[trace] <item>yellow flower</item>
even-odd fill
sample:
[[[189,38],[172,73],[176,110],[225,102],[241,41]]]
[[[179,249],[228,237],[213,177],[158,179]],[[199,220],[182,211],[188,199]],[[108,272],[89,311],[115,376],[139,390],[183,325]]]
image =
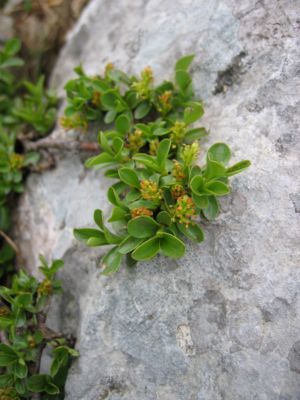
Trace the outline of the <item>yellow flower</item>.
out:
[[[192,198],[187,195],[183,195],[177,199],[176,205],[174,207],[174,219],[178,219],[179,223],[183,224],[187,227],[191,224],[191,220],[196,214],[196,208]]]
[[[40,284],[37,291],[41,295],[48,295],[52,294],[53,290],[52,282],[48,279],[44,279]]]
[[[175,177],[177,181],[182,181],[186,176],[186,175],[183,170],[183,166],[176,160],[173,160],[173,164],[172,175],[173,176]]]
[[[10,166],[12,170],[18,170],[22,168],[24,163],[24,156],[20,154],[14,153],[12,153],[9,158]]]
[[[161,189],[159,189],[157,184],[154,182],[150,180],[142,180],[140,183],[141,189],[140,189],[143,199],[157,201],[162,199],[162,193]]]
[[[86,133],[88,126],[87,120],[84,117],[79,114],[76,114],[71,117],[66,116],[62,116],[59,120],[60,124],[63,128],[67,130],[72,129],[78,129]]]
[[[186,131],[186,126],[184,122],[180,121],[176,121],[172,128],[171,126],[170,133],[170,138],[172,142],[172,147],[174,148],[183,141]]]
[[[135,90],[139,98],[144,99],[146,99],[150,97],[151,88],[153,81],[153,73],[152,69],[148,65],[141,73],[141,80],[132,83],[132,89]]]
[[[197,160],[199,153],[200,150],[199,143],[196,141],[189,145],[183,145],[180,156],[182,160],[183,160],[185,165],[190,165],[194,163]]]
[[[153,214],[154,213],[150,210],[144,207],[139,207],[131,210],[131,214],[132,218],[134,218],[140,216],[152,216]]]
[[[159,112],[164,113],[168,112],[171,108],[170,100],[171,98],[172,92],[168,90],[169,91],[166,91],[158,97],[158,102],[159,104],[157,108]]]
[[[142,148],[145,143],[144,139],[142,137],[142,132],[140,129],[136,129],[133,133],[128,135],[128,143],[127,147],[133,152],[137,152],[140,148]]]

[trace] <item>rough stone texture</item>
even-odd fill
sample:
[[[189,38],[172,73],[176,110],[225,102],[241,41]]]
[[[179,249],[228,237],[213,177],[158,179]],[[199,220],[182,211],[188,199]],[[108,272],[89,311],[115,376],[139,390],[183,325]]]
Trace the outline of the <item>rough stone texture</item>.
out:
[[[19,237],[28,265],[34,265],[38,253],[65,258],[66,266],[61,275],[65,289],[61,307],[57,304],[50,319],[53,324],[76,333],[81,357],[73,364],[66,386],[66,400],[300,400],[300,303],[299,154],[300,62],[299,45],[300,5],[298,0],[239,1],[235,0],[195,1],[137,0],[112,2],[108,0],[92,0],[71,34],[57,64],[52,81],[61,91],[64,83],[72,74],[72,67],[82,61],[90,74],[101,70],[108,60],[130,71],[136,71],[150,63],[160,79],[170,74],[173,63],[178,56],[193,52],[197,55],[193,70],[198,92],[206,102],[205,125],[211,129],[211,136],[204,147],[215,141],[226,141],[232,146],[235,160],[248,157],[254,163],[249,171],[233,179],[232,195],[222,202],[223,213],[215,223],[205,227],[207,241],[200,245],[189,245],[186,256],[177,262],[160,257],[128,272],[125,268],[118,274],[109,278],[101,277],[97,266],[101,250],[89,250],[72,239],[72,228],[91,223],[93,209],[100,206],[109,212],[105,199],[106,182],[98,172],[85,172],[78,156],[62,155],[57,169],[38,176],[31,176],[20,204]]]

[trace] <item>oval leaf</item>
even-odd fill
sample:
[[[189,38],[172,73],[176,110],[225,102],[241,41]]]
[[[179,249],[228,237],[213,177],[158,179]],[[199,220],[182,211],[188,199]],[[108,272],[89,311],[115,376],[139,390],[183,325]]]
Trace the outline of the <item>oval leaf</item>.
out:
[[[202,230],[199,226],[195,224],[191,224],[187,227],[183,224],[178,223],[176,224],[181,233],[190,239],[197,242],[202,242],[204,239],[204,234]]]
[[[129,118],[125,115],[123,114],[119,116],[118,117],[115,122],[115,124],[117,131],[124,135],[130,131],[131,125]]]
[[[211,220],[213,220],[218,216],[219,212],[219,207],[217,199],[213,196],[209,196],[208,199],[208,205],[204,210],[203,208],[202,212],[206,219]]]
[[[193,60],[195,56],[196,55],[192,54],[183,57],[179,59],[178,60],[175,65],[175,71],[182,70],[182,71],[186,71],[189,67]]]
[[[204,180],[202,176],[198,175],[193,177],[190,183],[190,185],[192,192],[199,196],[204,195],[205,195],[204,188]]]
[[[155,235],[159,227],[159,225],[153,218],[146,216],[141,216],[133,219],[129,221],[128,226],[128,231],[130,235],[136,238],[147,238]]]
[[[150,105],[152,104],[147,101],[144,101],[138,105],[134,113],[134,117],[137,119],[141,119],[145,117],[150,111],[152,106]]]
[[[159,240],[161,252],[164,255],[168,257],[174,258],[178,258],[182,257],[185,253],[185,245],[181,240],[174,236],[168,233],[162,232]]]
[[[132,258],[138,261],[147,260],[152,258],[158,253],[159,249],[159,239],[155,237],[148,240],[143,243],[136,248],[132,254]]]
[[[252,163],[248,160],[243,160],[226,169],[226,174],[228,177],[239,173],[248,168],[251,164]]]
[[[229,147],[224,143],[217,143],[215,144],[209,148],[208,153],[210,157],[210,159],[221,163],[226,164],[228,163],[231,157],[231,152]]]
[[[129,168],[123,168],[119,169],[119,176],[122,181],[128,185],[135,188],[139,188],[140,186],[139,180],[137,175],[135,171]]]
[[[102,270],[102,275],[109,275],[113,273],[118,271],[120,267],[122,259],[122,255],[118,252],[118,249],[119,248],[115,247],[109,251],[103,258],[102,261],[104,268],[103,272]]]
[[[165,139],[160,142],[160,143],[157,150],[157,161],[159,165],[160,166],[164,168],[166,160],[167,160],[171,145],[171,141],[169,139]]]
[[[220,196],[228,194],[230,191],[229,187],[225,183],[218,181],[211,181],[205,185],[205,190],[208,192],[217,196]]]
[[[204,109],[201,103],[194,102],[190,102],[184,112],[184,123],[188,125],[193,123],[202,117],[204,113]]]
[[[126,254],[131,252],[132,251],[139,245],[143,242],[143,239],[134,238],[134,237],[129,236],[121,243],[120,244],[118,250],[121,254]]]

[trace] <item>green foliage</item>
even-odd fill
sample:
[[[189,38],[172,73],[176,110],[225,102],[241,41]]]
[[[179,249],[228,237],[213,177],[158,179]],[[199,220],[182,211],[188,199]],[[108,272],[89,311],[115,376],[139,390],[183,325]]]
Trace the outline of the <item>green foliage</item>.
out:
[[[56,108],[58,101],[55,95],[49,91],[46,91],[44,87],[44,77],[40,77],[36,85],[27,81],[20,81],[15,73],[16,68],[20,67],[25,63],[17,55],[21,47],[20,41],[15,38],[6,42],[4,46],[0,51],[0,126],[10,130],[8,132],[33,129],[37,136],[46,134],[51,130],[54,125],[56,116]]]
[[[38,153],[19,153],[17,147],[18,135],[34,131],[35,137],[48,133],[55,124],[57,99],[52,93],[44,89],[44,77],[40,78],[36,85],[26,81],[22,82],[16,75],[16,71],[23,65],[23,61],[17,55],[21,47],[21,42],[17,39],[8,40],[0,51],[0,231],[4,232],[8,232],[10,228],[9,204],[12,194],[23,192],[23,177],[27,167],[37,162],[39,158]],[[14,252],[7,242],[0,236],[0,278],[8,268],[14,256]]]
[[[69,347],[65,339],[50,333],[44,322],[46,313],[50,298],[61,291],[60,283],[54,277],[55,273],[63,266],[62,260],[55,260],[50,267],[42,255],[40,259],[41,263],[40,269],[45,279],[41,282],[21,270],[14,275],[11,288],[0,286],[0,328],[7,342],[0,344],[0,368],[2,372],[0,379],[0,398],[15,399],[31,399],[33,393],[43,393],[43,399],[62,399],[64,384],[71,357],[79,356],[77,352]],[[38,374],[41,353],[47,344],[52,350],[52,360],[48,376]]]
[[[103,76],[88,77],[80,66],[75,71],[79,77],[66,84],[68,103],[62,123],[67,128],[76,127],[76,122],[81,121],[81,128],[86,129],[91,120],[115,125],[99,135],[100,154],[87,160],[86,166],[90,168],[106,168],[105,176],[117,180],[109,189],[107,196],[113,207],[110,219],[113,231],[104,224],[101,210],[95,210],[94,218],[98,228],[74,229],[74,236],[89,247],[113,245],[103,259],[104,271],[105,275],[118,271],[124,255],[129,267],[139,261],[148,260],[159,254],[173,258],[181,258],[185,252],[185,239],[200,242],[204,240],[204,234],[201,227],[201,220],[211,220],[217,217],[219,210],[218,197],[230,194],[229,177],[249,167],[250,162],[246,160],[228,167],[231,156],[230,148],[225,143],[216,143],[208,149],[205,164],[200,167],[196,165],[200,149],[198,141],[207,135],[205,128],[192,126],[204,115],[203,103],[194,98],[192,79],[188,71],[194,56],[190,55],[179,59],[175,66],[175,82],[166,81],[155,87],[152,70],[148,67],[143,70],[140,77],[130,76],[108,64]]]
[[[78,355],[76,351],[72,349],[64,338],[50,331],[45,325],[46,314],[50,298],[61,290],[59,282],[55,280],[54,275],[63,265],[63,261],[55,260],[50,267],[44,258],[40,257],[41,264],[40,269],[45,279],[41,282],[20,270],[17,274],[13,275],[10,287],[0,286],[0,329],[1,333],[0,356],[0,399],[31,399],[34,393],[40,393],[40,399],[62,399],[64,385],[71,358]],[[57,99],[52,93],[44,89],[44,77],[40,78],[36,84],[19,80],[16,75],[17,67],[22,67],[23,61],[16,56],[22,44],[16,39],[12,39],[6,43],[0,51],[0,279],[4,273],[12,270],[12,262],[15,255],[7,234],[11,227],[10,208],[14,195],[23,191],[23,179],[27,167],[37,162],[39,157],[35,152],[18,152],[18,138],[21,133],[25,138],[28,132],[35,137],[47,134],[55,124]],[[41,352],[47,346],[52,350],[52,361],[48,375],[39,374]]]
[[[44,78],[42,75],[36,84],[26,81],[22,82],[25,89],[25,93],[16,103],[13,113],[21,122],[33,128],[38,135],[43,135],[48,133],[53,128],[56,117],[57,97],[50,91],[45,91],[44,86]]]

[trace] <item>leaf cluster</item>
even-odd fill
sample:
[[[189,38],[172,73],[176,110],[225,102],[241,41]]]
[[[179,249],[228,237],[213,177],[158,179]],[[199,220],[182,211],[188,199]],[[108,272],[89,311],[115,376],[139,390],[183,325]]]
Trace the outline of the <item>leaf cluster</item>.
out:
[[[119,270],[124,256],[130,266],[139,261],[149,260],[158,254],[173,258],[179,258],[184,255],[186,238],[200,243],[205,238],[200,224],[202,220],[211,220],[217,217],[219,210],[218,198],[230,193],[229,178],[249,167],[250,162],[245,160],[228,167],[231,156],[230,148],[225,143],[216,143],[208,149],[205,164],[199,167],[196,163],[200,152],[199,140],[208,135],[204,127],[193,126],[204,114],[203,104],[195,98],[191,76],[188,69],[193,59],[193,54],[178,60],[175,66],[175,82],[166,81],[154,87],[152,70],[148,67],[142,71],[140,78],[127,76],[124,72],[115,69],[111,66],[107,67],[103,77],[88,77],[80,66],[76,71],[79,77],[67,83],[68,104],[63,122],[66,127],[75,127],[75,120],[83,122],[82,126],[87,127],[90,121],[104,122],[110,124],[114,123],[114,128],[99,132],[100,154],[87,160],[86,164],[87,168],[105,168],[105,176],[116,180],[107,193],[108,200],[113,206],[112,213],[108,221],[109,227],[104,224],[101,210],[95,210],[94,217],[97,228],[75,229],[74,234],[77,239],[92,247],[109,245],[113,246],[103,258],[104,274],[109,274]]]
[[[0,230],[7,233],[10,227],[9,204],[12,194],[23,192],[23,186],[24,172],[28,166],[37,162],[39,158],[38,154],[33,152],[27,153],[19,152],[17,144],[19,135],[34,131],[34,136],[38,137],[49,132],[54,125],[56,114],[57,98],[49,91],[45,90],[43,76],[35,84],[19,79],[18,74],[24,62],[17,55],[21,47],[21,42],[17,39],[8,40],[0,51]],[[1,238],[0,241],[0,268],[0,278],[4,271],[3,266],[8,264],[14,258],[14,252],[7,242]]]
[[[44,399],[58,399],[62,398],[64,382],[71,357],[78,356],[77,352],[68,346],[65,339],[49,337],[48,331],[44,324],[45,316],[50,298],[61,290],[60,284],[54,277],[55,273],[63,266],[62,260],[56,260],[49,266],[44,257],[40,256],[41,263],[40,270],[44,276],[44,280],[40,282],[35,278],[20,270],[18,274],[14,275],[11,287],[0,286],[0,330],[4,333],[7,343],[0,344],[0,368],[2,372],[0,378],[0,398],[15,399],[31,399],[33,393],[41,393]],[[49,374],[38,374],[41,352],[47,344],[52,350],[52,361]]]

